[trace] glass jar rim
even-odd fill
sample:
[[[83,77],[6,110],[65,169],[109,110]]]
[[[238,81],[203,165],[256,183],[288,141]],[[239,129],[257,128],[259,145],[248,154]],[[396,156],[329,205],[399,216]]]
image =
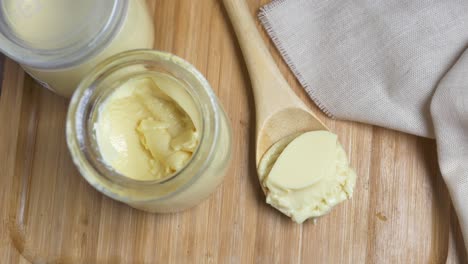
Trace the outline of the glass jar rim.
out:
[[[112,198],[126,203],[139,202],[143,202],[167,199],[186,189],[198,179],[214,157],[214,153],[220,130],[219,110],[217,107],[217,99],[210,85],[204,76],[191,64],[185,60],[177,56],[167,52],[153,50],[139,49],[120,53],[109,58],[101,63],[92,70],[82,81],[75,92],[70,102],[66,124],[66,132],[67,144],[72,157],[73,161],[78,168],[82,176],[93,186],[106,195]],[[171,176],[160,181],[140,181],[131,179],[121,175],[120,179],[126,179],[122,182],[118,181],[114,181],[96,169],[87,157],[80,138],[80,133],[87,133],[80,130],[79,119],[84,117],[83,108],[83,104],[86,104],[88,99],[93,96],[93,82],[97,77],[102,76],[105,72],[115,70],[120,64],[133,57],[140,55],[144,55],[151,60],[159,60],[172,63],[182,70],[186,71],[200,83],[201,90],[208,99],[207,109],[200,109],[200,111],[206,111],[206,113],[200,113],[202,130],[199,145],[191,160],[180,170],[175,173]],[[191,169],[194,165],[194,161],[199,152],[201,147],[208,150],[202,158],[204,164],[198,164],[199,168],[194,175],[175,190],[159,197],[146,197],[136,199],[130,195],[122,196],[122,191],[117,191],[110,188],[105,188],[107,183],[127,193],[135,194],[141,189],[147,189],[152,187],[170,182]],[[210,121],[205,118],[205,114],[210,114],[212,117]],[[113,170],[105,172],[107,173],[120,175]],[[207,135],[212,135],[212,140],[207,139]],[[110,168],[107,164],[103,164],[105,167]],[[99,177],[98,181],[92,177]]]
[[[106,46],[111,41],[122,26],[129,7],[129,0],[110,0],[112,5],[109,15],[105,20],[102,26],[93,34],[86,38],[82,38],[77,42],[67,46],[54,49],[41,49],[33,48],[22,45],[20,40],[11,33],[5,22],[5,17],[4,10],[0,10],[0,39],[3,43],[0,47],[0,51],[7,56],[20,63],[30,67],[42,69],[56,69],[72,67],[81,63],[90,57],[94,56],[103,50]]]

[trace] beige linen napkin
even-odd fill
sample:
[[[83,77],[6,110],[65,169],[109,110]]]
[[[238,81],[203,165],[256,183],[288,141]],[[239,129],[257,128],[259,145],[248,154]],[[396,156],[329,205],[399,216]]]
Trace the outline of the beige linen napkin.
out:
[[[436,137],[442,174],[449,188],[462,228],[465,240],[468,244],[468,12],[468,0],[356,0],[352,1],[338,0],[277,0],[262,8],[259,14],[261,21],[285,60],[309,95],[323,111],[334,117],[373,124],[425,137]]]

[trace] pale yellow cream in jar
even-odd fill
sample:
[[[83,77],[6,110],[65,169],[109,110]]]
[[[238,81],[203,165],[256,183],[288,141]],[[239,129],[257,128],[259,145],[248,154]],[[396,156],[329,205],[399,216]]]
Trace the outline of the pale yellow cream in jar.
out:
[[[97,67],[81,82],[70,103],[67,119],[67,143],[73,160],[81,174],[90,184],[105,195],[134,207],[145,211],[162,213],[179,211],[192,207],[208,197],[221,183],[228,169],[231,156],[232,142],[232,133],[228,118],[218,101],[208,82],[199,71],[183,59],[168,53],[151,50],[133,50],[111,57]]]
[[[128,80],[115,90],[100,107],[98,120],[95,124],[96,137],[100,152],[104,161],[119,173],[135,180],[158,180],[166,178],[183,168],[191,158],[199,143],[199,134],[191,117],[186,111],[193,111],[191,115],[195,117],[194,108],[184,93],[177,93],[181,88],[177,80],[164,75],[155,75],[151,77],[141,77]],[[185,106],[185,111],[177,101]],[[177,97],[177,99],[173,99],[170,95]]]

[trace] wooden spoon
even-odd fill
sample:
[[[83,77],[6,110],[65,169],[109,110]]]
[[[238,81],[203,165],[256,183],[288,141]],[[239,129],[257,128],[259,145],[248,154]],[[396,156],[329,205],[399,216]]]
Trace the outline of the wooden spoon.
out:
[[[305,105],[294,93],[287,82],[282,75],[263,41],[257,29],[254,21],[244,0],[223,0],[226,9],[229,15],[237,36],[246,62],[252,85],[255,102],[256,116],[256,162],[257,168],[264,153],[275,143],[286,136],[300,132],[319,130],[329,130],[315,114],[309,109]]]

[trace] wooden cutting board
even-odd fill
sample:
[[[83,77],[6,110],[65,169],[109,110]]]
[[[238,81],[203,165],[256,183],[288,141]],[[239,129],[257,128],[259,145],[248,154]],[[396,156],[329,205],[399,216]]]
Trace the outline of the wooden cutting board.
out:
[[[178,214],[162,215],[144,213],[105,197],[89,186],[80,176],[72,163],[66,147],[64,127],[68,101],[40,87],[27,76],[16,63],[7,59],[1,62],[3,75],[0,103],[0,263],[286,263],[467,263],[460,232],[447,190],[437,167],[436,147],[434,141],[363,124],[330,120],[323,116],[311,102],[280,58],[268,38],[263,35],[281,69],[293,88],[341,139],[358,174],[355,196],[318,221],[297,225],[266,205],[255,173],[254,156],[254,109],[249,80],[241,53],[220,0],[155,0],[148,2],[153,13],[156,27],[156,49],[172,52],[190,61],[208,78],[228,114],[234,128],[234,143],[233,164],[220,188],[207,200],[195,208]],[[269,0],[249,0],[252,15]]]

